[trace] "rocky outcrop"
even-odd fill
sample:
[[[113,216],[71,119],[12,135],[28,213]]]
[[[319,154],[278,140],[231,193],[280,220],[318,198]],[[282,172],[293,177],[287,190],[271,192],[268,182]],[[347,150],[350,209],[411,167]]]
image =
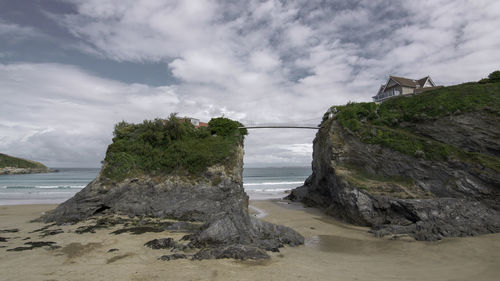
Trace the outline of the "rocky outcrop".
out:
[[[101,174],[81,191],[69,200],[58,206],[55,210],[45,217],[45,221],[53,221],[58,223],[77,222],[88,218],[104,211],[119,213],[131,216],[144,216],[170,218],[184,220],[205,221],[217,214],[222,213],[230,209],[245,209],[248,204],[248,197],[243,190],[240,172],[241,165],[239,163],[230,170],[223,166],[215,166],[208,168],[204,174],[198,177],[163,174],[155,176],[145,175],[140,177],[128,178],[116,183],[111,181]]]
[[[443,142],[449,143],[467,151],[483,153],[496,157],[500,157],[500,126],[497,125],[500,123],[500,117],[483,112],[467,112],[462,114],[450,115],[436,120],[432,122],[424,122],[415,124],[409,123],[404,125],[408,126],[418,134],[427,137]]]
[[[196,255],[196,259],[233,257],[240,259],[269,257],[265,251],[275,251],[285,245],[297,246],[304,243],[304,238],[290,228],[264,222],[250,216],[248,212],[248,197],[244,191],[242,183],[243,149],[240,145],[236,153],[236,161],[231,165],[216,165],[209,167],[200,175],[160,174],[129,178],[116,182],[111,181],[101,173],[96,179],[73,197],[42,218],[46,222],[54,222],[58,224],[78,222],[100,214],[122,214],[131,217],[146,217],[165,218],[184,221],[203,222],[202,226],[186,237],[190,242],[188,247],[200,249],[200,253]],[[178,255],[173,258],[189,257],[187,255]]]
[[[362,142],[358,135],[345,128],[333,117],[324,122],[315,139],[313,149],[312,175],[305,181],[304,185],[292,191],[288,199],[303,202],[308,205],[319,207],[329,214],[350,223],[371,227],[374,234],[379,236],[394,235],[409,235],[419,240],[436,240],[445,237],[475,235],[500,231],[500,176],[497,171],[472,161],[452,159],[445,161],[429,160],[419,155],[407,155],[377,144]],[[468,151],[480,151],[497,157],[500,146],[498,140],[498,127],[490,122],[494,122],[478,113],[472,113],[414,124],[401,124],[401,127],[409,127],[418,135],[427,137],[431,141],[438,141],[451,144]]]
[[[3,167],[5,168],[0,168],[0,175],[20,174],[24,174],[41,173],[46,173],[57,172],[57,170],[46,168],[26,168],[8,167]]]
[[[39,162],[11,156],[6,154],[0,153],[0,175],[19,174],[44,173],[57,172],[57,170],[50,169],[46,167],[46,166]]]

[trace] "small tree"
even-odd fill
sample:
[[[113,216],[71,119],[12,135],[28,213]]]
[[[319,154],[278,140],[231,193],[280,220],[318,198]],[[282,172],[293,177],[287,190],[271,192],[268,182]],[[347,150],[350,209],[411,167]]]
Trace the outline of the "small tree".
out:
[[[172,139],[173,140],[177,140],[182,139],[183,136],[186,132],[185,127],[182,125],[177,116],[177,113],[172,113],[167,120],[165,125],[168,133],[168,138]]]
[[[129,137],[131,132],[134,130],[134,124],[131,124],[124,121],[121,121],[115,125],[113,134],[114,136],[115,137],[119,139]]]
[[[498,70],[496,71],[495,71],[489,74],[488,77],[489,78],[490,82],[500,82],[500,71]]]
[[[219,117],[217,118],[212,118],[209,122],[209,128],[211,132],[212,135],[215,134],[222,137],[229,136],[240,135],[244,136],[248,133],[246,129],[240,129],[237,127],[242,127],[242,124],[236,121],[223,117]]]

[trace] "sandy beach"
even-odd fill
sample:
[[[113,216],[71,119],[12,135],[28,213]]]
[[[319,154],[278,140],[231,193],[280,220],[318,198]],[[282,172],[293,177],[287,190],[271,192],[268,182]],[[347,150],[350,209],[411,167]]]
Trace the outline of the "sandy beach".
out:
[[[170,252],[166,250],[154,250],[143,246],[146,242],[156,238],[171,237],[177,239],[186,234],[177,232],[144,233],[139,235],[125,233],[117,235],[109,233],[119,228],[100,229],[93,233],[78,234],[73,231],[83,224],[50,227],[50,229],[63,229],[63,233],[42,237],[40,232],[31,233],[45,224],[28,222],[38,217],[42,212],[52,209],[56,205],[30,205],[0,206],[0,237],[6,238],[4,242],[0,242],[0,280],[197,280],[497,280],[500,273],[500,234],[448,239],[437,242],[417,242],[404,239],[391,240],[372,237],[367,228],[348,225],[333,219],[312,208],[304,208],[300,205],[274,200],[251,202],[251,212],[270,222],[285,225],[293,228],[305,236],[306,242],[304,246],[283,248],[277,253],[271,253],[272,259],[263,261],[213,260],[194,261],[188,260],[162,261],[157,258]],[[18,247],[26,247],[25,242],[51,241],[60,248],[46,246],[22,251],[6,251]],[[18,229],[18,232],[5,232],[10,229]]]

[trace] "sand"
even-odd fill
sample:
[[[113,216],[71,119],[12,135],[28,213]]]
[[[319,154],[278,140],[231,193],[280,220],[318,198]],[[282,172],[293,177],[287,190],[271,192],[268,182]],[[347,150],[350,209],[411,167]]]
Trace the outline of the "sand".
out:
[[[498,280],[500,273],[500,234],[448,239],[438,242],[423,242],[375,238],[364,228],[342,223],[324,215],[318,210],[275,200],[271,201],[251,201],[252,210],[269,222],[290,226],[306,237],[305,246],[282,248],[279,253],[272,253],[272,259],[263,261],[212,260],[196,261],[186,260],[162,261],[157,258],[170,252],[166,250],[153,250],[142,245],[151,239],[167,237],[180,238],[184,233],[147,233],[136,235],[126,233],[118,235],[110,234],[116,228],[99,230],[95,233],[78,234],[73,232],[79,225],[62,226],[63,233],[41,238],[38,233],[28,233],[43,226],[43,224],[28,222],[55,205],[36,205],[0,206],[0,230],[19,228],[19,233],[0,233],[0,237],[9,238],[7,242],[0,242],[0,280],[284,280],[477,280]],[[61,248],[51,250],[48,246],[19,252],[5,250],[21,246],[28,241],[55,241]],[[111,249],[120,249],[117,251],[107,252]]]

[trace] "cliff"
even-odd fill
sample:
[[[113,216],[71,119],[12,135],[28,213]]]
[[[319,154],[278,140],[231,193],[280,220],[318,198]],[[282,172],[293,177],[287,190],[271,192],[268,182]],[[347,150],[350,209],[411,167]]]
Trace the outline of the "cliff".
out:
[[[357,225],[370,226],[374,234],[380,236],[392,235],[395,239],[401,235],[408,235],[420,240],[436,240],[445,237],[475,235],[500,231],[500,125],[500,82],[483,84],[471,83],[442,88],[415,96],[394,98],[381,104],[369,103],[351,103],[344,106],[332,107],[325,116],[314,141],[313,150],[312,174],[301,187],[294,190],[288,198],[321,208],[328,214]]]
[[[303,237],[291,229],[258,220],[248,214],[248,197],[244,191],[242,183],[243,157],[243,141],[246,130],[238,129],[239,123],[225,118],[212,119],[207,127],[196,128],[188,122],[182,123],[174,116],[167,120],[146,121],[142,124],[119,123],[115,128],[113,142],[108,148],[102,169],[99,175],[81,191],[42,218],[45,222],[68,223],[75,223],[91,218],[118,214],[139,218],[155,218],[171,220],[202,223],[202,227],[185,237],[191,242],[185,247],[200,249],[198,253],[191,257],[196,259],[229,257],[238,258],[269,258],[265,250],[276,250],[286,244],[293,245],[303,244]],[[194,230],[188,223],[181,224],[188,233]]]
[[[20,174],[41,173],[56,172],[56,170],[49,169],[41,163],[35,161],[18,158],[14,157],[4,154],[0,153],[0,175],[9,174]]]

